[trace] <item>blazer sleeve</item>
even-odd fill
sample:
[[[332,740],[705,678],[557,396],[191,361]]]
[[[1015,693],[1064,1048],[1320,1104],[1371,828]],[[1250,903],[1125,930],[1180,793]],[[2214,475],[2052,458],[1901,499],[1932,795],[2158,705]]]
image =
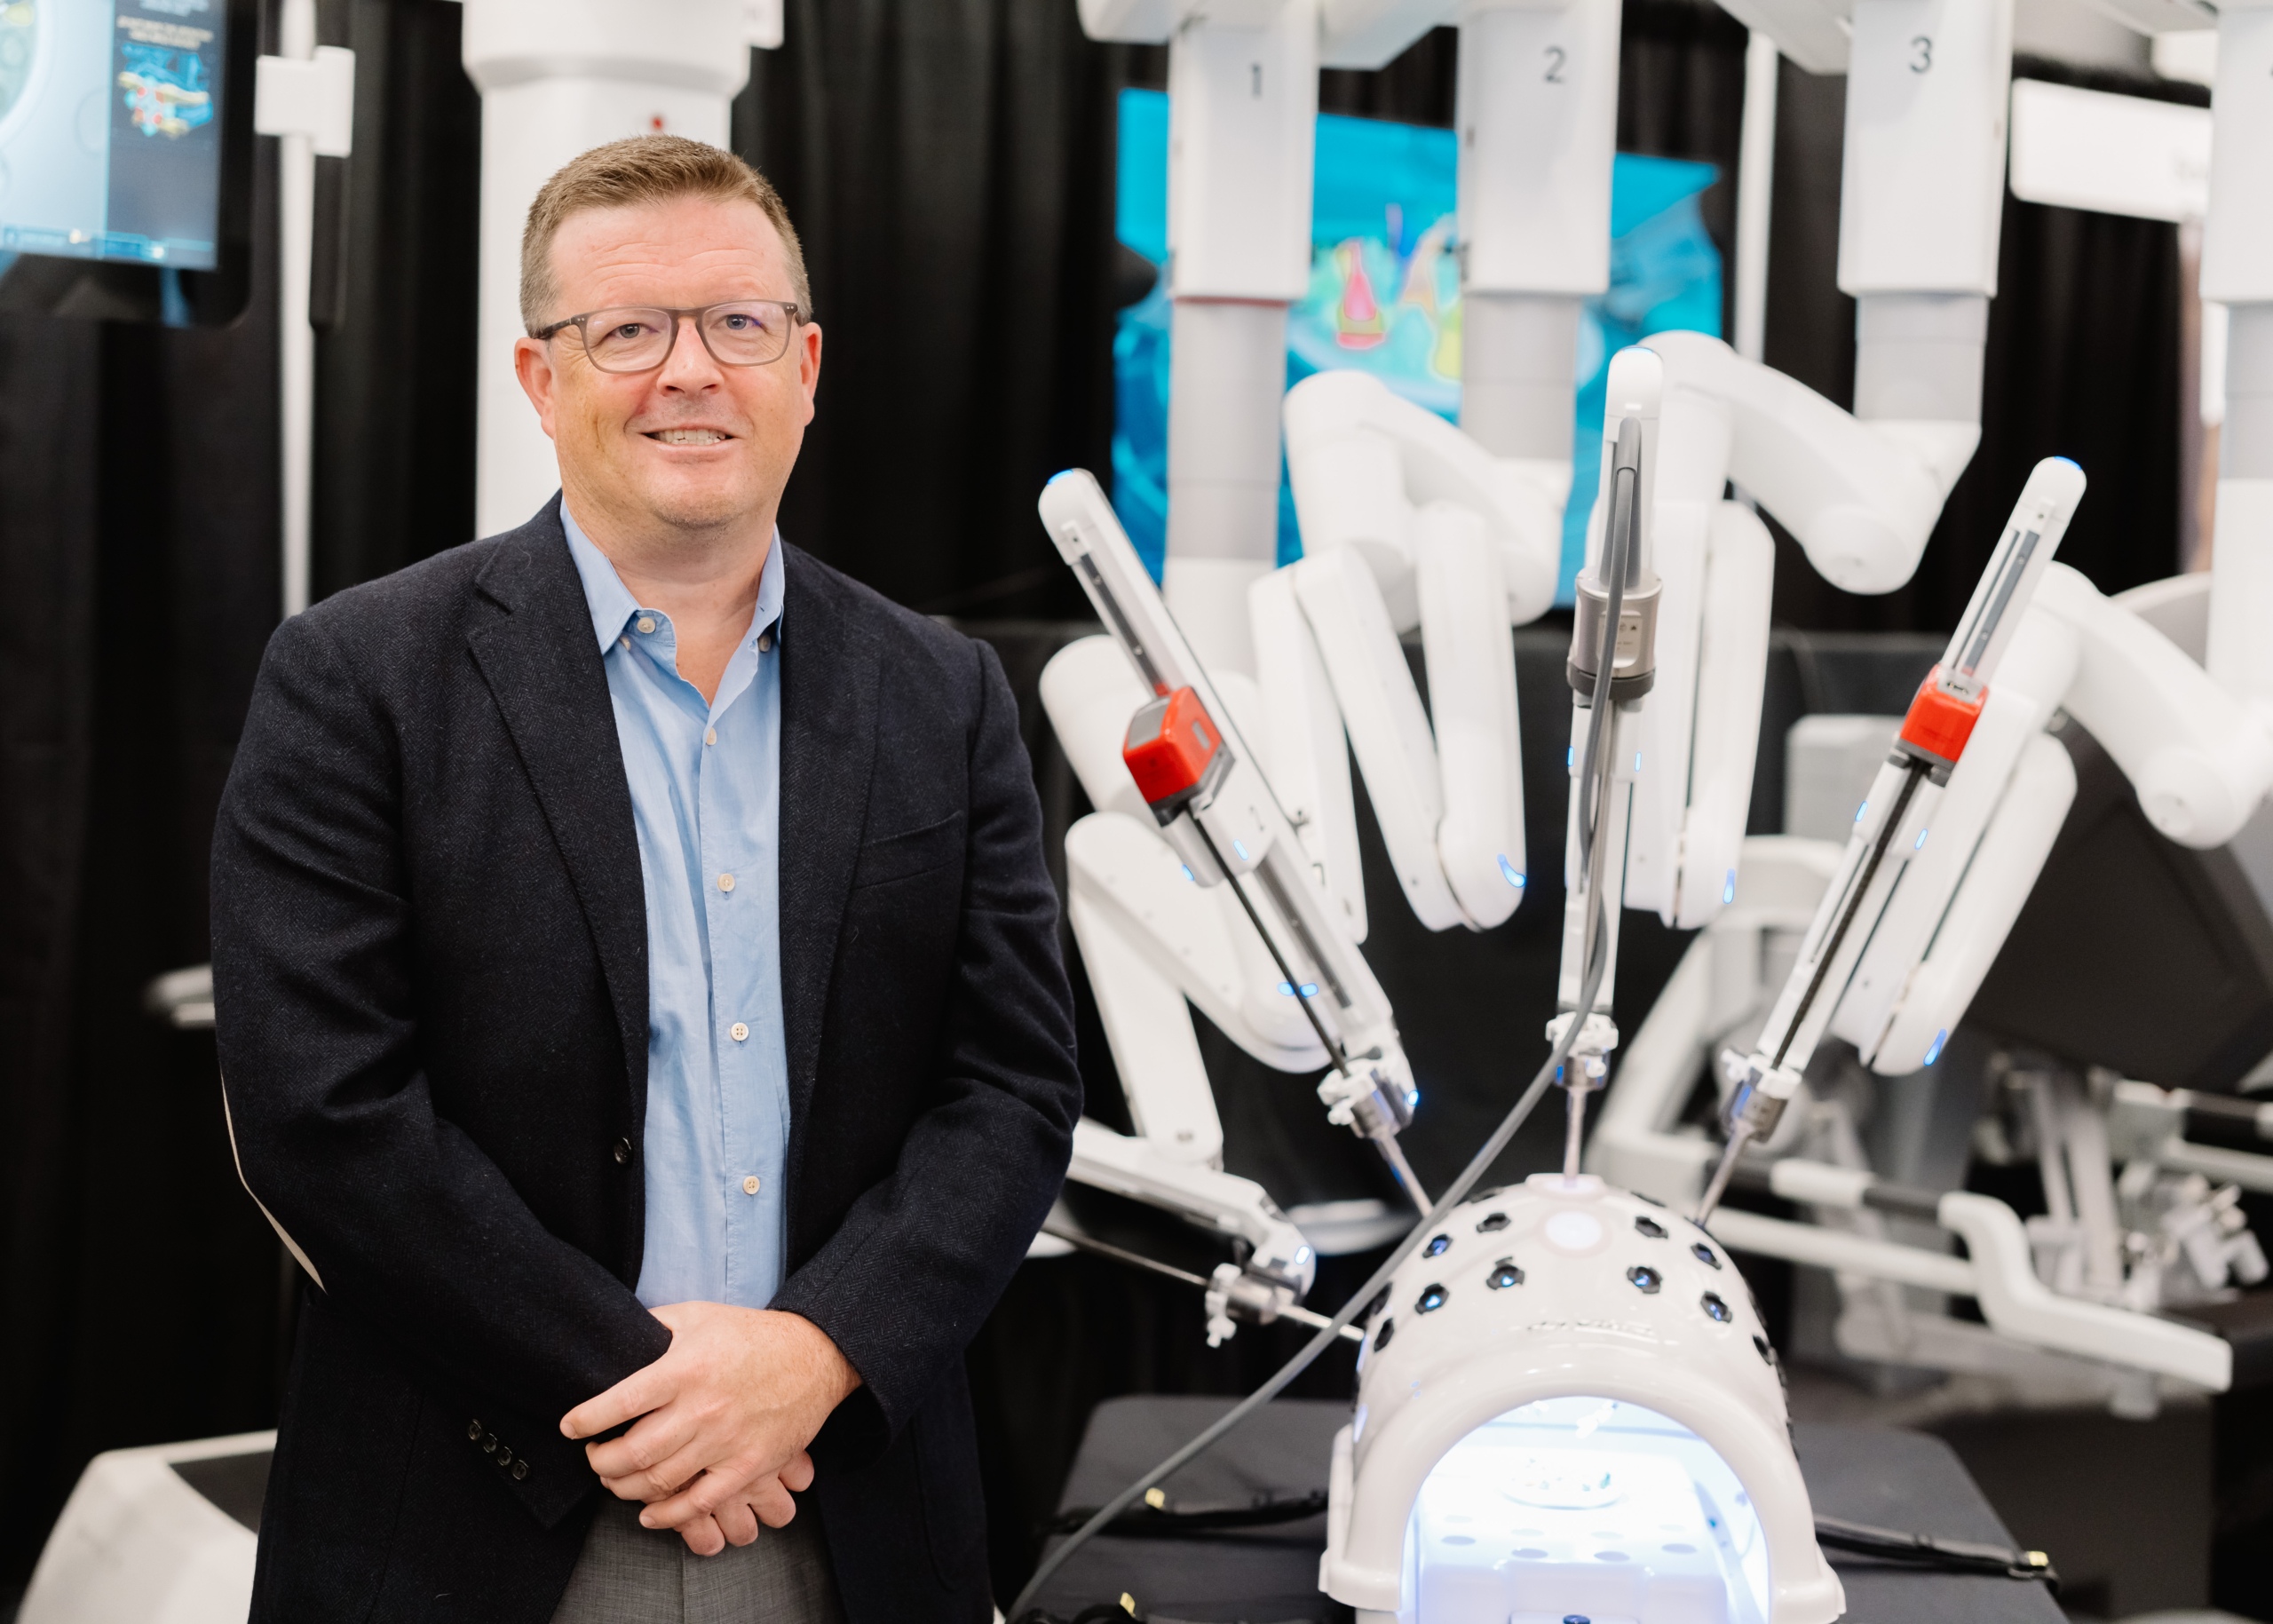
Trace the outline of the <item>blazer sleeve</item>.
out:
[[[968,746],[969,806],[962,917],[932,1101],[910,1129],[892,1173],[859,1198],[831,1238],[783,1284],[772,1306],[805,1316],[828,1335],[861,1375],[864,1384],[831,1418],[815,1448],[856,1462],[881,1452],[919,1408],[993,1308],[1061,1189],[1082,1103],[1070,994],[1057,942],[1057,899],[1044,863],[1041,810],[1012,694],[994,649],[976,642],[978,702]]]
[[[230,1129],[243,1182],[329,1300],[425,1370],[515,1422],[509,1443],[531,1469],[523,1477],[498,1474],[549,1526],[597,1484],[580,1446],[560,1437],[557,1422],[569,1409],[661,1355],[670,1335],[602,1263],[546,1229],[490,1159],[458,1126],[438,1114],[418,1052],[412,912],[401,847],[400,770],[389,720],[318,622],[307,615],[287,622],[270,643],[217,820],[212,870],[212,939],[219,1048]]]

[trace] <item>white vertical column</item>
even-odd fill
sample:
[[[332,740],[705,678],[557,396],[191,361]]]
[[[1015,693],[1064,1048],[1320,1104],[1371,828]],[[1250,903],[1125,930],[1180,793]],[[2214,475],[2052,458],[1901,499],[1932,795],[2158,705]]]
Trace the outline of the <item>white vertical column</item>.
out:
[[[1170,40],[1169,292],[1173,301],[1165,598],[1195,651],[1212,670],[1255,671],[1246,588],[1275,566],[1287,309],[1308,290],[1319,48],[1318,0],[1228,0],[1184,21]]]
[[[1759,363],[1763,360],[1780,52],[1774,39],[1761,28],[1749,30],[1738,166],[1733,347],[1743,359]]]
[[[1620,0],[1572,0],[1566,5],[1514,4],[1501,0],[1467,0],[1461,9],[1455,125],[1459,135],[1458,208],[1463,273],[1461,428],[1499,456],[1560,464],[1566,482],[1571,455],[1578,326],[1584,298],[1606,291],[1609,280],[1610,207],[1620,59]]]
[[[1843,156],[1838,285],[1858,300],[1855,415],[1914,449],[1947,491],[1977,447],[1987,300],[1995,295],[2008,135],[2012,0],[1857,0],[1853,13]]]
[[[525,332],[519,303],[520,241],[529,205],[546,179],[575,155],[610,140],[661,131],[725,147],[729,141],[730,101],[748,78],[748,50],[769,7],[750,9],[736,0],[465,0],[462,54],[467,71],[484,96],[478,329],[477,535],[490,535],[525,523],[558,486],[554,452],[515,377],[512,341]]]
[[[2248,0],[2220,9],[2209,209],[2204,226],[2200,297],[2228,306],[2224,377],[2226,407],[2220,440],[2206,669],[2218,682],[2273,721],[2273,641],[2265,630],[2273,615],[2273,5]]]
[[[279,137],[279,321],[282,611],[288,618],[307,608],[311,589],[311,524],[313,449],[314,334],[309,321],[314,221],[315,149],[312,132],[293,131]],[[280,17],[279,55],[290,61],[310,61],[315,53],[317,26],[315,0],[283,0]]]

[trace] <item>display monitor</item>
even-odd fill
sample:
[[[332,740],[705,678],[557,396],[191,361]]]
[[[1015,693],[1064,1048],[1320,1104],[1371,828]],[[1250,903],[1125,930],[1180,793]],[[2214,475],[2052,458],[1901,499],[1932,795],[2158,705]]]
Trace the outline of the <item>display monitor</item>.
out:
[[[251,8],[241,0],[0,0],[0,262],[13,297],[0,302],[22,309],[26,285],[35,306],[96,315],[155,314],[133,306],[171,302],[182,320],[188,305],[216,304],[215,278],[234,270],[249,219]],[[91,267],[135,267],[142,275],[88,274]],[[78,262],[78,265],[23,264],[23,257]]]

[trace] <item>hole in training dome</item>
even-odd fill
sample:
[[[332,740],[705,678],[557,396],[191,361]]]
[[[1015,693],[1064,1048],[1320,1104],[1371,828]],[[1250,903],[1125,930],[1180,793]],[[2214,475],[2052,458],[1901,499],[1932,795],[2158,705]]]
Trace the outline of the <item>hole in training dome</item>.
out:
[[[1711,1446],[1678,1421],[1626,1400],[1579,1396],[1536,1401],[1509,1411],[1469,1432],[1439,1459],[1417,1495],[1407,1535],[1421,1620],[1439,1616],[1427,1598],[1459,1599],[1448,1620],[1615,1618],[1621,1624],[1738,1624],[1770,1616],[1766,1543],[1758,1518],[1733,1471]]]
[[[1700,1302],[1705,1312],[1716,1322],[1726,1324],[1732,1320],[1732,1312],[1726,1302],[1716,1294],[1707,1291],[1702,1295]]]
[[[1658,1271],[1646,1265],[1636,1265],[1627,1270],[1627,1279],[1638,1289],[1646,1294],[1654,1295],[1661,1289],[1662,1279]]]
[[[1696,1243],[1691,1246],[1691,1250],[1693,1256],[1714,1269],[1719,1270],[1723,1266],[1721,1261],[1710,1248],[1701,1243]]]
[[[1477,1224],[1477,1232],[1480,1233],[1495,1232],[1506,1229],[1511,1222],[1505,1212],[1495,1211],[1489,1214]]]
[[[1384,1349],[1390,1343],[1394,1334],[1394,1322],[1392,1319],[1383,1320],[1375,1336],[1373,1348],[1377,1352]]]
[[[1423,1249],[1423,1256],[1432,1258],[1441,1256],[1448,1249],[1451,1243],[1449,1236],[1439,1235],[1431,1239]]]
[[[1422,1314],[1430,1313],[1441,1307],[1448,1298],[1448,1288],[1440,1284],[1432,1284],[1423,1290],[1415,1304],[1416,1311]]]
[[[1655,1240],[1667,1239],[1667,1232],[1661,1224],[1646,1215],[1635,1216],[1634,1226],[1637,1232],[1646,1238]]]
[[[1525,1279],[1524,1271],[1513,1263],[1512,1258],[1501,1258],[1487,1277],[1486,1284],[1489,1288],[1498,1290],[1523,1285]]]

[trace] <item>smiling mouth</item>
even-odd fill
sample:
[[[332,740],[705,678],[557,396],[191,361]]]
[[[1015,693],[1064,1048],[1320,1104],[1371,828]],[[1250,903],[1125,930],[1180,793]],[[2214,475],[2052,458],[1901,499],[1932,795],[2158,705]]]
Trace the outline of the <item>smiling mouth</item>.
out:
[[[682,428],[646,432],[645,437],[661,444],[671,446],[708,446],[724,443],[734,437],[722,431],[699,428]]]

